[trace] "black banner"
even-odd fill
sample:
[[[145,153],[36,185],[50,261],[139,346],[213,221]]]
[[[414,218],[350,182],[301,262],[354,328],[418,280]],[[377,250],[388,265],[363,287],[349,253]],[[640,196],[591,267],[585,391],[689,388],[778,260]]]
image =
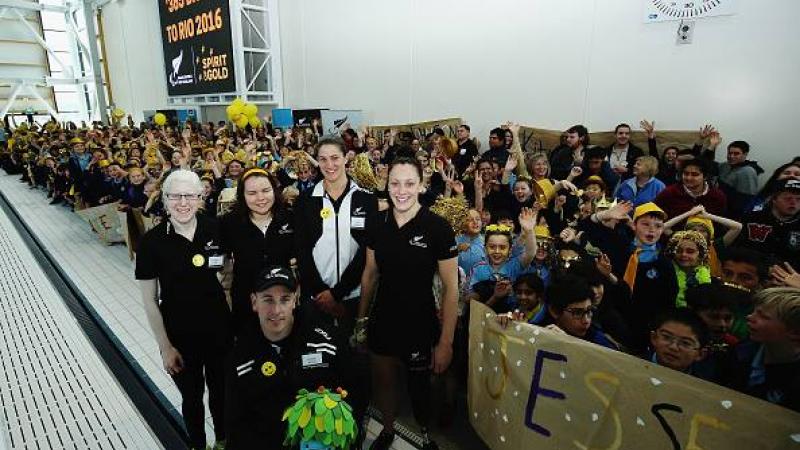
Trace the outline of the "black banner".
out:
[[[228,0],[159,0],[159,6],[163,48],[168,92],[170,96],[232,92],[236,90],[234,71],[233,50],[230,22],[230,13]]]

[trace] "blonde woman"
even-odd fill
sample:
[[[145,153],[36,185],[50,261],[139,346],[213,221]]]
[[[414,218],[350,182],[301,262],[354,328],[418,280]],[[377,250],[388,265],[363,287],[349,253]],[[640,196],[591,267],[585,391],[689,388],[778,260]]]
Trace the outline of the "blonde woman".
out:
[[[634,207],[653,201],[659,193],[665,189],[665,184],[654,176],[658,173],[658,160],[652,156],[642,156],[638,158],[634,164],[632,172],[634,176],[622,182],[616,192],[616,198],[621,201],[627,201],[633,203]]]

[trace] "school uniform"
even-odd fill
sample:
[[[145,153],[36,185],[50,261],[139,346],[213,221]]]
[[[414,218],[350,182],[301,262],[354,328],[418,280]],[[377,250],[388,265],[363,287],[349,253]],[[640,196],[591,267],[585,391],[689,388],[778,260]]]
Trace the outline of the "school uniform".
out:
[[[182,395],[182,412],[191,443],[195,448],[205,448],[205,414],[203,396],[206,384],[209,390],[209,407],[211,411],[217,440],[224,440],[224,361],[231,344],[230,315],[223,289],[216,276],[224,261],[218,226],[213,220],[198,216],[196,230],[191,241],[175,232],[170,221],[166,220],[147,232],[138,246],[135,275],[138,280],[157,280],[159,285],[160,308],[165,329],[171,343],[183,357],[183,369],[172,377]]]

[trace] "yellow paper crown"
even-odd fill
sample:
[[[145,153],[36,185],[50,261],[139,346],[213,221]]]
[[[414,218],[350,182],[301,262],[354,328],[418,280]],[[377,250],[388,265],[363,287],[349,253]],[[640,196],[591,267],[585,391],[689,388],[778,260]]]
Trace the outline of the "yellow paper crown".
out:
[[[505,233],[510,233],[512,232],[512,228],[508,226],[499,224],[491,224],[486,227],[486,231],[488,232]]]
[[[617,205],[618,202],[616,198],[612,201],[614,202],[609,202],[605,195],[603,195],[601,199],[596,203],[596,209],[608,209],[612,208]]]

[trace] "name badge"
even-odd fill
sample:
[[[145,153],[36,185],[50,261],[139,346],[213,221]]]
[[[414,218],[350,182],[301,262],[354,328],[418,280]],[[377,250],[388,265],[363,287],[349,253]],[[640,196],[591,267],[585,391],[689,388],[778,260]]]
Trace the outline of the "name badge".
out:
[[[363,229],[365,226],[365,218],[363,217],[352,217],[351,220],[351,228],[358,229]]]
[[[321,353],[314,353],[306,354],[302,355],[302,367],[314,366],[319,365],[323,362]]]
[[[223,267],[224,262],[224,258],[223,254],[218,256],[211,256],[208,258],[209,268],[219,268]]]

